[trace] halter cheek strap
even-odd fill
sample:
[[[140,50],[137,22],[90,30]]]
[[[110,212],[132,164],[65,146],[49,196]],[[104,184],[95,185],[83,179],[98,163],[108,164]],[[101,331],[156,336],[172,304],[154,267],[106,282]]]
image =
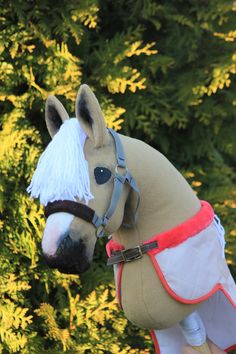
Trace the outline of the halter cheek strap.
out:
[[[122,193],[125,182],[130,186],[137,195],[137,204],[135,208],[133,217],[134,221],[134,225],[137,221],[137,211],[139,203],[139,189],[136,183],[129,171],[127,170],[125,157],[123,147],[118,134],[112,129],[108,129],[113,138],[115,143],[116,157],[116,164],[114,182],[113,190],[111,199],[110,204],[106,212],[103,217],[98,216],[95,211],[89,207],[81,203],[65,200],[57,201],[50,203],[48,203],[45,209],[45,216],[47,217],[52,214],[58,212],[67,212],[81,218],[86,221],[91,223],[95,226],[96,230],[96,234],[99,238],[103,236],[105,232],[105,229],[108,224],[110,219],[114,213],[116,209]],[[124,174],[119,173],[119,169],[126,170]],[[132,227],[132,224],[124,224],[125,227]]]
[[[127,170],[125,156],[124,152],[123,147],[118,134],[112,129],[108,129],[113,138],[115,143],[116,157],[116,164],[114,182],[113,190],[110,204],[104,216],[100,219],[95,221],[97,229],[97,236],[102,237],[104,233],[104,230],[116,209],[125,184],[126,183],[131,187],[138,196],[133,218],[135,224],[137,220],[137,211],[139,203],[139,189],[135,181],[129,171]],[[125,170],[125,174],[119,173],[119,169]],[[128,227],[132,227],[133,225],[124,224],[124,226]]]

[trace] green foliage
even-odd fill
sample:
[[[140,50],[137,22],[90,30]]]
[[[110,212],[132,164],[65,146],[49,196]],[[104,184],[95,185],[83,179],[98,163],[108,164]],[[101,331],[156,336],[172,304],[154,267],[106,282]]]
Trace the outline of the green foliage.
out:
[[[227,259],[234,273],[236,268],[236,251],[235,198],[236,194],[235,167],[236,146],[235,133],[236,129],[235,110],[236,105],[235,90],[236,56],[235,39],[236,8],[234,3],[217,0],[187,1],[121,0],[113,1],[103,0],[61,1],[53,4],[48,0],[35,1],[21,0],[4,2],[0,0],[1,7],[0,24],[0,105],[1,112],[0,135],[0,229],[1,238],[0,259],[0,353],[60,353],[149,353],[153,351],[149,335],[127,323],[116,303],[111,271],[105,267],[104,243],[97,247],[94,265],[88,273],[80,277],[63,275],[46,267],[41,259],[40,242],[44,224],[43,209],[29,199],[25,191],[39,157],[49,139],[43,117],[45,99],[50,94],[57,94],[73,116],[76,93],[81,83],[86,82],[94,89],[103,109],[109,127],[122,128],[125,133],[146,141],[163,152],[181,169],[200,197],[211,201],[226,226],[227,234]]]

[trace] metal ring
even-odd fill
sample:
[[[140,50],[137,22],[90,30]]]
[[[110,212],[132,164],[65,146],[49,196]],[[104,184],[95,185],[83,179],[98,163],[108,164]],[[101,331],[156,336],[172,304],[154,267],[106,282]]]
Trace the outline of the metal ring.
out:
[[[125,169],[126,174],[127,172],[127,168],[125,165],[124,167],[119,165],[120,164],[116,164],[115,169],[115,173],[118,174],[119,174],[118,168]]]

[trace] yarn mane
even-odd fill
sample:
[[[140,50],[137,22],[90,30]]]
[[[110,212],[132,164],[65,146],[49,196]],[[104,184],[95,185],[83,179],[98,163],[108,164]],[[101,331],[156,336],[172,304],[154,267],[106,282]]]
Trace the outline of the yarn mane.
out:
[[[48,202],[52,202],[58,200],[70,200],[74,201],[78,198],[87,204],[93,197],[90,191],[90,184],[88,168],[88,164],[85,158],[83,149],[86,138],[86,135],[76,118],[72,118],[65,121],[61,126],[59,130],[55,135],[40,158],[30,184],[27,190],[31,197],[36,198],[40,198],[40,203],[46,206]]]

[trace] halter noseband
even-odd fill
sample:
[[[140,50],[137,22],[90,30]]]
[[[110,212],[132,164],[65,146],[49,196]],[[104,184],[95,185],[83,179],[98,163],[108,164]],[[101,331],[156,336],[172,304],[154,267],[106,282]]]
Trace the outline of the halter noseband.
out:
[[[102,237],[104,235],[105,229],[108,224],[110,219],[114,213],[117,207],[125,183],[128,183],[133,190],[137,195],[137,204],[134,213],[134,223],[136,223],[137,215],[137,211],[139,203],[139,189],[135,181],[129,171],[127,170],[125,157],[123,147],[120,139],[118,134],[112,129],[108,129],[113,138],[115,143],[116,159],[116,166],[115,170],[114,183],[112,195],[109,207],[103,217],[98,216],[94,210],[86,205],[81,203],[67,200],[61,200],[52,202],[47,204],[45,208],[45,216],[47,217],[52,214],[58,212],[66,212],[78,217],[84,220],[93,224],[96,229],[96,234],[98,238]],[[124,174],[119,173],[118,169],[126,170]],[[127,224],[123,225],[127,227],[132,227],[132,225]]]

